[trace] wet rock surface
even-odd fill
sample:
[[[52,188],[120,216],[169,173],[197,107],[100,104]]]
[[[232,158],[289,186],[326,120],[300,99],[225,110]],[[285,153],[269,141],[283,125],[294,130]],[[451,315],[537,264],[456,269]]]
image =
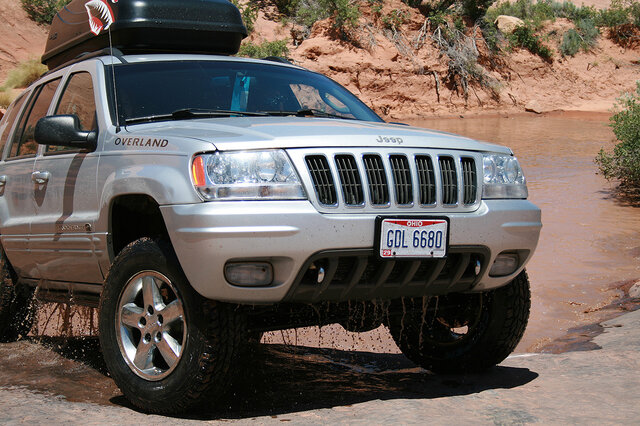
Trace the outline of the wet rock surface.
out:
[[[579,423],[636,424],[640,397],[634,390],[640,389],[640,310],[602,323],[603,332],[592,339],[598,350],[550,354],[521,354],[510,357],[500,365],[482,374],[440,376],[416,367],[401,355],[355,352],[282,345],[256,345],[243,361],[246,366],[222,405],[201,408],[200,412],[174,417],[150,416],[133,410],[105,374],[95,347],[96,339],[69,339],[65,345],[55,339],[44,342],[26,341],[0,344],[0,422],[4,424],[21,422],[124,423],[182,424],[193,420],[274,423],[290,421],[298,423],[413,423],[417,422],[471,424]]]

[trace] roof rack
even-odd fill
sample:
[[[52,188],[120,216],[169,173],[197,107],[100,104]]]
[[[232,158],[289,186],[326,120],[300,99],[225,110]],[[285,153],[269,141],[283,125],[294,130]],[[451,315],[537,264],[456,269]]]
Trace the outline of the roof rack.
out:
[[[78,58],[80,54],[99,52],[111,46],[126,54],[141,53],[195,53],[231,55],[237,53],[241,42],[248,35],[237,6],[226,0],[74,0],[59,11],[52,22],[50,33],[42,60],[51,70]]]

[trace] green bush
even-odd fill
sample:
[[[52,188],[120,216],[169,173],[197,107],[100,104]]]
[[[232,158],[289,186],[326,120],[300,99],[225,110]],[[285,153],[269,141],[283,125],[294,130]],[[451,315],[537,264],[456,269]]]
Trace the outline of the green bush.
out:
[[[287,16],[294,16],[296,13],[301,3],[301,0],[275,0],[274,2],[279,12]]]
[[[16,88],[25,88],[35,81],[43,74],[47,71],[47,67],[42,64],[37,60],[34,59],[20,63],[17,68],[14,69],[9,72],[7,79],[0,89],[4,90]]]
[[[295,23],[311,29],[315,22],[326,18],[333,17],[333,27],[338,30],[342,38],[348,38],[349,33],[357,27],[360,16],[360,11],[356,0],[296,0],[290,1],[280,0],[276,0],[276,5],[281,13],[292,19]]]
[[[390,14],[381,17],[382,23],[384,27],[390,30],[395,31],[400,30],[401,26],[404,25],[408,18],[409,18],[407,12],[397,10],[393,10]]]
[[[63,7],[67,5],[71,0],[21,0],[22,6],[32,20],[39,24],[44,24],[42,25],[50,24],[58,11]]]
[[[251,1],[247,1],[243,3],[238,0],[231,0],[232,3],[237,6],[241,13],[244,24],[247,29],[248,33],[252,33],[255,28],[255,24],[259,7],[256,3]]]
[[[572,28],[565,32],[562,39],[560,46],[560,51],[563,56],[572,56],[576,55],[582,46],[582,39],[576,30]]]
[[[504,2],[493,8],[489,9],[486,16],[492,23],[500,15],[505,15],[514,16],[529,22],[536,28],[540,28],[544,21],[553,20],[556,18],[564,18],[569,19],[575,22],[584,19],[595,19],[598,13],[594,7],[589,7],[585,6],[579,7],[568,1],[558,2],[551,0],[539,0],[534,3],[533,0],[518,0],[514,3]]]
[[[530,51],[530,52],[539,56],[547,62],[552,62],[552,51],[545,45],[543,43],[539,36],[536,35],[531,25],[527,24],[527,25],[517,27],[509,37],[510,45],[513,47],[517,47],[524,48]]]
[[[588,51],[597,45],[597,40],[600,34],[598,29],[591,19],[584,19],[577,22],[575,29],[571,29],[564,33],[560,46],[560,50],[563,56],[574,56],[579,50]]]
[[[287,39],[270,42],[267,41],[260,44],[255,44],[250,42],[246,42],[242,44],[237,55],[252,58],[263,58],[271,56],[284,57],[288,55]]]
[[[607,180],[616,180],[620,182],[622,189],[636,191],[640,190],[640,80],[637,84],[635,93],[627,93],[618,99],[618,111],[611,118],[611,126],[615,135],[619,142],[614,148],[613,153],[607,153],[602,148],[595,160],[604,176]]]

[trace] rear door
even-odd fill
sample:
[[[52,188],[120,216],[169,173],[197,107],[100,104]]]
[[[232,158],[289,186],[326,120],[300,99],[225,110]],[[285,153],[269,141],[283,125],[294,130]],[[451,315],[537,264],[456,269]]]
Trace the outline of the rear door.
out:
[[[18,115],[20,119],[9,134],[8,146],[6,150],[5,159],[0,166],[0,182],[4,181],[3,190],[0,195],[0,230],[3,247],[12,265],[21,276],[29,278],[41,278],[35,260],[31,254],[30,238],[31,234],[31,223],[35,216],[34,192],[35,186],[34,166],[38,145],[35,141],[34,134],[35,126],[38,120],[46,115],[60,82],[60,77],[49,81],[35,88],[28,99]]]
[[[34,195],[36,213],[31,225],[31,247],[42,277],[51,280],[93,283],[102,283],[103,279],[98,262],[98,241],[94,239],[95,223],[97,218],[98,204],[96,185],[98,154],[67,147],[44,146],[42,155],[36,159],[34,173],[42,178],[41,183],[36,183]],[[96,103],[94,88],[96,85],[90,72],[78,65],[70,74],[50,115],[75,114],[79,119],[82,130],[89,131],[97,130]]]

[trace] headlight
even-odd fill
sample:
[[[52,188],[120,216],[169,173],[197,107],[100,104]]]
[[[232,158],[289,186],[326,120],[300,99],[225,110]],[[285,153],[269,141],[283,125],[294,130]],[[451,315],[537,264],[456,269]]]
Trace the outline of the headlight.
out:
[[[485,154],[483,160],[484,179],[483,180],[483,199],[499,199],[516,198],[523,199],[528,197],[528,192],[524,175],[520,166],[516,158],[512,156],[496,154]]]
[[[203,154],[195,156],[192,165],[192,177],[194,185],[198,191],[205,200],[258,200],[307,199],[299,178],[285,151],[280,150],[260,151],[217,152],[213,154]]]

